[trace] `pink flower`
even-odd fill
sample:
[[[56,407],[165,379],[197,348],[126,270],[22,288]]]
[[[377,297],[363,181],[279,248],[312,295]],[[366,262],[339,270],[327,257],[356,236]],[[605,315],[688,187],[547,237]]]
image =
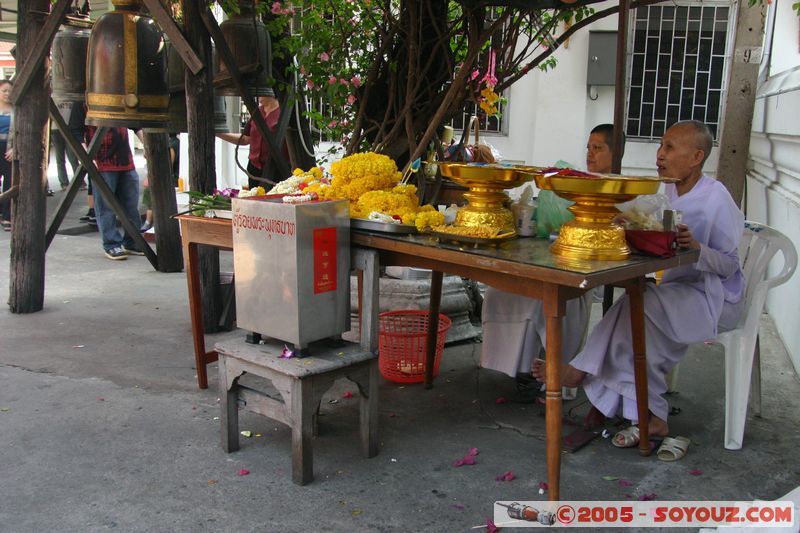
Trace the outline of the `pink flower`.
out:
[[[515,474],[511,471],[508,471],[501,475],[496,477],[496,481],[511,481],[515,479],[516,478]]]
[[[282,13],[282,8],[281,3],[276,1],[272,3],[271,9],[272,13],[278,15]]]
[[[329,85],[332,85],[337,83],[338,80],[335,75],[334,77],[333,75],[329,77],[328,81]]]
[[[480,76],[480,71],[477,69],[475,69],[472,73],[470,77],[470,81],[472,81],[476,79]]]
[[[349,85],[349,82],[345,79],[344,78],[340,78],[339,81],[339,83],[346,87],[350,86]]]
[[[327,62],[330,58],[328,54],[329,53],[323,52],[321,53],[320,53],[318,57],[319,57],[320,61]]]
[[[356,75],[357,76],[353,76],[351,80],[351,84],[356,88],[360,87],[361,83],[361,79],[360,77]]]
[[[305,75],[306,72],[304,66],[301,65],[299,71],[299,72],[301,75]]]
[[[310,89],[314,89],[315,85],[313,81],[311,80],[307,80],[306,83],[307,88]]]
[[[356,99],[355,95],[351,94],[347,97],[347,104],[352,105],[356,100]]]
[[[338,125],[338,121],[334,120],[333,120],[328,124],[328,128],[334,128]]]

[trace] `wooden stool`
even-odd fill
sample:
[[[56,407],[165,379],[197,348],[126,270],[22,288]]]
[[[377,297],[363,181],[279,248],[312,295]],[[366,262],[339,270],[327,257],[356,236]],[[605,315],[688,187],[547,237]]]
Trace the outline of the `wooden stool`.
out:
[[[263,345],[246,344],[243,334],[241,340],[218,343],[215,348],[219,356],[219,389],[221,396],[221,440],[223,449],[228,453],[239,450],[238,401],[242,402],[244,409],[263,415],[287,425],[292,428],[292,480],[301,486],[313,480],[313,462],[312,441],[315,414],[322,397],[337,378],[345,377],[357,384],[360,392],[360,434],[363,453],[367,457],[374,457],[378,451],[377,421],[378,387],[378,360],[375,354],[361,349],[358,345],[350,344],[340,348],[327,348],[312,344],[309,357],[284,359],[279,357],[284,345],[275,340]],[[268,379],[279,392],[282,399],[272,398],[263,392],[238,384],[239,379],[246,372]]]

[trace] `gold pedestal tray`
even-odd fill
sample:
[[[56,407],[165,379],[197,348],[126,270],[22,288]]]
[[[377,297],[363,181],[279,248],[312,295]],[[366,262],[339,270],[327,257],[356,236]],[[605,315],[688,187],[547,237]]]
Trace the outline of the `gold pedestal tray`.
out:
[[[503,190],[517,187],[532,179],[535,173],[541,170],[537,167],[512,166],[496,164],[475,164],[438,162],[442,175],[449,178],[454,182],[470,189],[463,195],[469,204],[459,210],[454,225],[465,226],[487,225],[499,228],[515,228],[513,213],[504,205],[509,199]]]
[[[624,228],[612,220],[619,212],[615,204],[630,200],[639,195],[654,194],[664,179],[652,177],[606,176],[581,177],[553,174],[548,175],[539,173],[533,175],[537,186],[541,189],[550,190],[562,197],[576,203],[568,208],[575,215],[575,219],[564,224],[561,228],[559,236],[550,248],[553,253],[569,259],[578,260],[624,260],[630,255],[630,249],[626,242]]]

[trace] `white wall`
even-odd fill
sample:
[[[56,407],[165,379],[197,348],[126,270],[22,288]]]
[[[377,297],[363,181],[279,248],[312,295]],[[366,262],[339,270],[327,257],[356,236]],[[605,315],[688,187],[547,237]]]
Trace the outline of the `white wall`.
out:
[[[797,246],[800,241],[800,160],[800,57],[798,51],[798,17],[791,9],[790,2],[782,0],[771,5],[770,9],[776,9],[774,38],[769,71],[771,77],[759,86],[755,106],[750,148],[750,162],[747,176],[745,213],[748,219],[766,223],[787,235]],[[797,326],[797,302],[800,298],[800,276],[796,273],[787,283],[768,294],[767,309],[774,320],[796,370],[800,373],[800,330]],[[773,274],[783,265],[780,258],[773,261],[770,269]]]

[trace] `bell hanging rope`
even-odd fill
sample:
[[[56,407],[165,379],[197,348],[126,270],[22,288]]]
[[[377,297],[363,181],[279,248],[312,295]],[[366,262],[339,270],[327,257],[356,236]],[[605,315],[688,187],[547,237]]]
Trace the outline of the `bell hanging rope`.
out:
[[[112,0],[115,10],[100,17],[94,24],[88,46],[87,88],[86,99],[88,108],[86,124],[98,126],[117,126],[133,128],[164,129],[167,125],[169,96],[167,81],[167,59],[163,36],[151,17],[141,12],[140,0]]]
[[[270,85],[272,76],[271,63],[271,40],[266,27],[255,12],[253,0],[241,0],[240,5],[240,13],[231,15],[231,17],[220,24],[220,29],[229,48],[236,61],[236,66],[242,75],[244,84],[254,96],[274,96],[274,91]],[[226,66],[217,55],[214,61],[215,68],[214,83],[215,90],[218,95],[231,96],[241,96],[238,91]]]

